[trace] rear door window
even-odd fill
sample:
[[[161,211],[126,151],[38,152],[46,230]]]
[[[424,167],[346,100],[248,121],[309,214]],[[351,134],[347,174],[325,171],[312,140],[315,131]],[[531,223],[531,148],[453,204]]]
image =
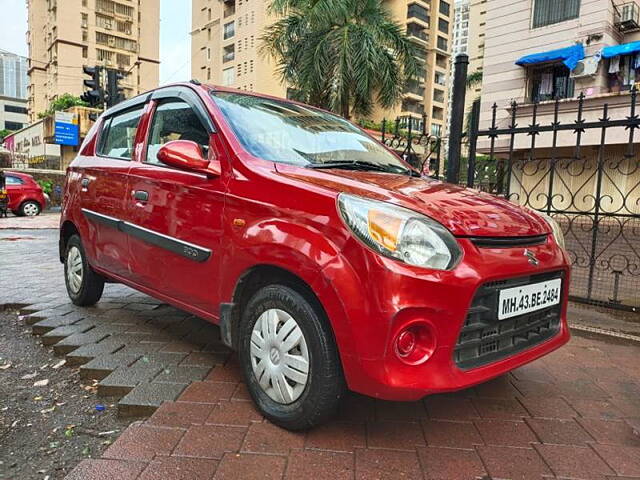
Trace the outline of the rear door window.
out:
[[[143,112],[143,106],[117,114],[107,120],[101,135],[99,155],[125,160],[131,160],[132,158],[135,145],[135,139],[137,128]]]
[[[19,185],[23,184],[23,182],[20,178],[13,176],[7,175],[6,178],[6,185]]]

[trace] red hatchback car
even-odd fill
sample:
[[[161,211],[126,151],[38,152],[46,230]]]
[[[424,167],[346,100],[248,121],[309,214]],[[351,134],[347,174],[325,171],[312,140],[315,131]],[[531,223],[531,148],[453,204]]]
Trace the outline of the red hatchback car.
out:
[[[490,195],[425,178],[388,149],[344,119],[304,104],[195,83],[167,86],[121,103],[103,114],[86,139],[66,176],[59,248],[69,295],[77,305],[92,305],[100,299],[105,281],[121,282],[217,324],[225,343],[237,350],[248,390],[261,412],[273,422],[289,429],[304,429],[322,422],[334,412],[346,388],[382,399],[409,401],[478,384],[539,358],[566,343],[570,335],[565,321],[570,272],[561,231],[553,220]]]
[[[5,178],[6,188],[9,198],[8,209],[18,216],[38,216],[46,206],[47,202],[43,191],[39,184],[34,180],[32,176],[22,173],[5,171]]]

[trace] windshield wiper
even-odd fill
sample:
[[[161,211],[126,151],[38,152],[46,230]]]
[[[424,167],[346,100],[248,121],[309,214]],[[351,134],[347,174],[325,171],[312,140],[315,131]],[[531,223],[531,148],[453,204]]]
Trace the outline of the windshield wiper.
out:
[[[306,166],[309,168],[316,169],[354,169],[366,171],[376,171],[389,173],[404,174],[412,176],[420,176],[419,173],[409,169],[404,169],[400,171],[386,166],[359,160],[347,160],[343,161],[336,161],[320,163],[312,163]]]

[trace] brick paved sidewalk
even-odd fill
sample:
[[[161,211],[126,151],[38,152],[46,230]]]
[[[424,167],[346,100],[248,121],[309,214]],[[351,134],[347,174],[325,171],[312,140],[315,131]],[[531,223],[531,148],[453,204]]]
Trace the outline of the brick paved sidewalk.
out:
[[[47,231],[0,232],[0,303],[29,304],[35,313],[25,319],[44,343],[54,345],[54,351],[80,367],[82,376],[100,379],[99,393],[122,397],[118,406],[123,414],[153,413],[150,418],[132,424],[100,459],[83,460],[67,478],[72,479],[207,479],[241,478],[450,479],[498,478],[507,479],[569,478],[578,479],[640,478],[640,346],[576,336],[569,345],[547,357],[486,384],[454,394],[433,396],[416,403],[384,402],[353,394],[346,399],[337,418],[326,425],[300,435],[286,432],[265,421],[253,408],[241,379],[235,357],[218,343],[217,328],[120,285],[107,285],[104,300],[95,308],[82,309],[69,305],[62,280],[62,267],[56,259],[55,235]],[[13,235],[23,236],[23,241],[3,241]]]

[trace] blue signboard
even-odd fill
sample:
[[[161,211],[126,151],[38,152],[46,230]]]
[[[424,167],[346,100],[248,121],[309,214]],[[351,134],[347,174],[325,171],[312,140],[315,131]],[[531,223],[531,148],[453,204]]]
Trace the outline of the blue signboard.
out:
[[[55,144],[62,145],[79,146],[80,141],[78,115],[76,114],[64,112],[56,112],[55,117],[55,131],[54,129]]]

